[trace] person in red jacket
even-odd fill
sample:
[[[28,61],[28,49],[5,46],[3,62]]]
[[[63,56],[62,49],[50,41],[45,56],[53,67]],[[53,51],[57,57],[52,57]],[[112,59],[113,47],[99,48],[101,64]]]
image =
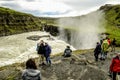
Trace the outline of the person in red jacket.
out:
[[[110,38],[106,37],[106,38],[108,42],[109,47],[111,43],[111,42]]]
[[[120,76],[120,52],[117,52],[119,53],[115,53],[117,54],[116,57],[115,56],[112,60],[112,62],[110,66],[110,70],[112,73],[112,80],[116,80],[116,75],[119,74]]]

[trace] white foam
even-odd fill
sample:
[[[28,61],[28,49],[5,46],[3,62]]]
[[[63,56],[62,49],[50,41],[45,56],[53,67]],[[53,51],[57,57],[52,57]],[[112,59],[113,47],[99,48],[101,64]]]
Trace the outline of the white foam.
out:
[[[36,46],[37,42],[40,42],[38,41],[29,40],[25,37],[28,37],[32,35],[41,35],[39,36],[45,35],[49,35],[49,33],[37,31],[35,32],[31,32],[25,33],[14,35],[4,37],[0,37],[0,67],[3,66],[15,63],[20,63],[25,61],[30,58],[34,58],[39,56],[38,55],[36,51]],[[52,55],[62,52],[63,52],[67,45],[70,45],[61,40],[57,40],[59,39],[52,37],[55,39],[53,40],[48,40],[48,38],[46,37],[42,38],[40,38],[49,44],[51,46],[52,50]],[[71,48],[74,50],[75,50],[72,46]]]

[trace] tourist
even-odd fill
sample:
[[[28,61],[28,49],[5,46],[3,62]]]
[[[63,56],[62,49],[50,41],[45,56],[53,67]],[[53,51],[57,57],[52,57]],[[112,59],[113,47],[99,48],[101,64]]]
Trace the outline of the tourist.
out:
[[[34,60],[33,59],[29,59],[26,63],[26,68],[27,69],[23,70],[22,77],[23,80],[41,80],[41,74],[39,70],[37,70],[37,67]]]
[[[104,60],[108,57],[107,56],[109,46],[109,44],[107,40],[108,39],[104,39],[102,45],[101,46],[102,50],[101,54],[101,58],[99,59]]]
[[[110,38],[107,38],[108,43],[109,47],[111,46],[111,42]]]
[[[99,53],[101,53],[101,45],[98,41],[96,47],[94,51],[95,60],[98,61]]]
[[[112,72],[112,80],[116,80],[116,75],[119,74],[120,76],[120,52],[117,52],[116,55],[117,56],[112,59],[112,62],[110,66],[110,72]]]
[[[38,53],[40,57],[40,63],[43,65],[45,65],[44,61],[45,49],[45,44],[43,40],[42,40],[37,44],[38,48]]]
[[[115,38],[114,38],[111,43],[112,50],[110,51],[113,52],[111,51],[115,52],[116,40]]]
[[[51,53],[51,47],[47,44],[49,43],[45,43],[45,53],[46,63],[49,65],[51,65],[50,55]]]
[[[70,57],[72,52],[72,49],[71,51],[70,46],[67,46],[65,50],[64,51],[64,52],[63,56],[66,57]]]

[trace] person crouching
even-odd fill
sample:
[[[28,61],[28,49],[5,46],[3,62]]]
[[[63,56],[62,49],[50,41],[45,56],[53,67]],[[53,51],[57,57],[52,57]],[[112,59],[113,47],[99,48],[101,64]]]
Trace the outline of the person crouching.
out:
[[[72,49],[71,51],[70,46],[67,46],[65,50],[64,51],[64,52],[63,56],[66,57],[70,57],[72,52]]]

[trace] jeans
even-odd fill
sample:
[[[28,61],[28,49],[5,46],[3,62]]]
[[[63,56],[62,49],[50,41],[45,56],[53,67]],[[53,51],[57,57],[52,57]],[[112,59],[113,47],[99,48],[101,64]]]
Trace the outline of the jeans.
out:
[[[51,64],[51,62],[50,57],[46,57],[46,60],[47,64]]]
[[[102,51],[101,54],[101,59],[106,59],[107,57],[107,52]]]

